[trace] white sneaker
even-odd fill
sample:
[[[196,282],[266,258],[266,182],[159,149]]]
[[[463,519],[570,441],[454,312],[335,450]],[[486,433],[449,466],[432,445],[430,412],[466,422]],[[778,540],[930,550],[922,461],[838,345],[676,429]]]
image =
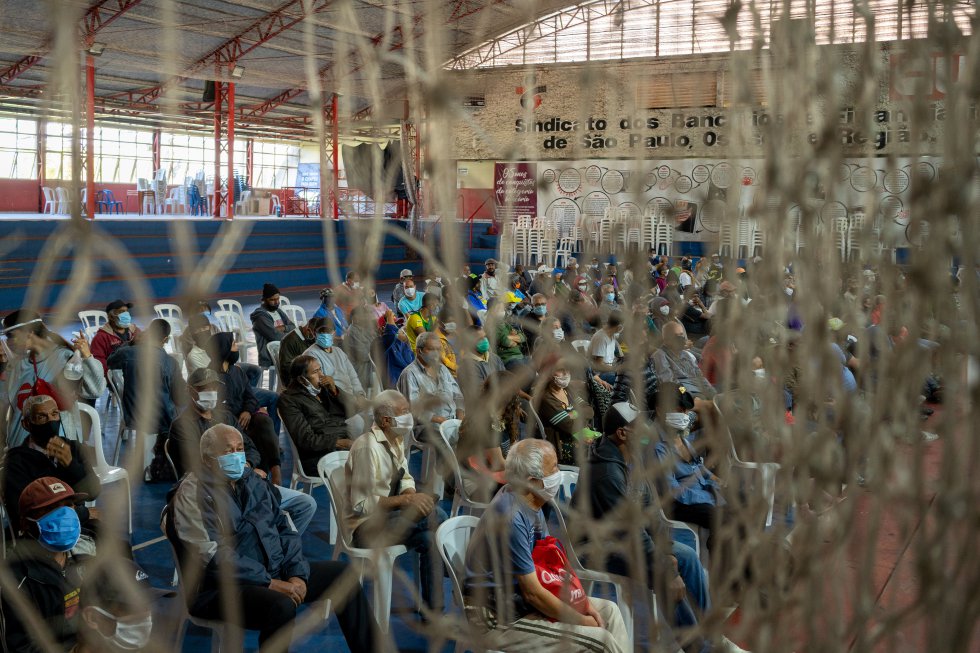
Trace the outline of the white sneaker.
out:
[[[718,643],[718,645],[712,649],[720,653],[751,653],[748,651],[740,647],[725,636]]]

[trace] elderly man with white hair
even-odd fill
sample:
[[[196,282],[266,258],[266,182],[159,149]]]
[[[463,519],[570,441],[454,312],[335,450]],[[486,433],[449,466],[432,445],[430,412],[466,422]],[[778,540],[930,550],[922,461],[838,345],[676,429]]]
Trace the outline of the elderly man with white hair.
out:
[[[408,401],[399,391],[385,390],[374,398],[374,422],[370,431],[357,438],[351,448],[346,467],[349,494],[345,518],[353,535],[353,545],[363,548],[382,547],[403,544],[419,554],[422,597],[428,608],[439,611],[443,608],[442,586],[433,534],[447,515],[436,505],[434,496],[416,491],[415,482],[410,473],[403,439],[412,429],[414,422]]]
[[[488,645],[499,649],[570,653],[585,652],[623,653],[633,650],[618,606],[610,601],[589,597],[582,614],[541,585],[532,555],[537,542],[549,536],[542,506],[557,495],[560,477],[556,452],[551,444],[544,440],[528,439],[511,446],[504,469],[508,483],[498,492],[481,518],[466,552],[465,609],[470,623],[484,634]]]
[[[267,642],[277,634],[287,640],[300,605],[318,600],[346,572],[347,564],[338,561],[310,562],[304,557],[300,537],[284,513],[277,488],[246,465],[242,434],[232,426],[219,423],[201,435],[201,475],[189,473],[181,480],[168,507],[169,517],[162,523],[169,540],[177,547],[184,575],[197,580],[186,589],[189,614],[204,619],[228,621],[246,629],[259,630],[259,647],[264,650]],[[356,586],[349,595],[334,598],[333,605],[348,645],[353,651],[373,651],[377,634],[375,621],[361,587]],[[222,585],[233,583],[237,601],[221,594],[231,589]],[[195,558],[199,566],[195,573],[187,575]],[[238,614],[229,614],[228,607],[237,606]]]
[[[397,383],[397,389],[409,401],[415,420],[415,432],[421,436],[426,428],[439,428],[442,423],[449,419],[462,419],[464,415],[464,406],[462,393],[456,380],[442,362],[442,345],[438,334],[433,332],[425,332],[418,335],[416,342],[416,360],[404,369]]]

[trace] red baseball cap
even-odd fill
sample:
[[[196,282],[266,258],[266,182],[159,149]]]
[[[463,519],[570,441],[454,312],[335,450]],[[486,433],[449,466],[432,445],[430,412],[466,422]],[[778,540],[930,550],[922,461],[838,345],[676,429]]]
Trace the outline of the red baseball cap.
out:
[[[67,500],[77,503],[88,499],[88,494],[75,492],[69,484],[59,479],[52,477],[42,477],[30,483],[21,493],[18,503],[18,509],[22,522],[42,509]]]

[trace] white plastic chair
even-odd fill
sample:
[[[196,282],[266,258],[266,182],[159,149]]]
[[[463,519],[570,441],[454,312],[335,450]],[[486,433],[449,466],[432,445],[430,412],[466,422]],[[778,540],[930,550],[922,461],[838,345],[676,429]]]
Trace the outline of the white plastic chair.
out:
[[[464,610],[464,598],[462,588],[462,582],[465,577],[465,555],[471,538],[479,523],[479,517],[464,515],[450,518],[443,522],[435,532],[435,543],[451,581],[453,597],[461,611]],[[468,642],[456,639],[455,653],[463,653],[468,650],[483,650],[476,641],[477,648],[467,647]]]
[[[241,628],[221,620],[208,620],[190,615],[187,606],[187,600],[180,579],[182,575],[181,570],[181,560],[177,548],[166,532],[166,520],[170,520],[169,509],[165,507],[162,523],[164,534],[171,549],[175,565],[174,579],[172,585],[178,589],[178,602],[183,616],[181,620],[177,635],[177,646],[182,647],[188,622],[202,628],[212,630],[211,649],[212,653],[244,651],[244,632]]]
[[[605,583],[611,585],[616,593],[616,603],[620,609],[626,630],[632,643],[634,639],[632,601],[627,591],[630,582],[628,578],[609,573],[585,568],[580,561],[575,551],[572,540],[568,533],[565,521],[560,506],[552,500],[554,514],[559,527],[556,536],[561,542],[568,558],[569,564],[583,583],[583,587],[588,595],[592,594],[595,583]],[[651,612],[658,617],[656,597],[651,591]]]
[[[183,319],[182,314],[182,310],[177,304],[156,304],[153,308],[158,317],[165,319],[176,319],[182,321]]]
[[[441,428],[439,433],[442,440],[437,457],[444,464],[448,465],[453,475],[455,483],[455,492],[449,517],[459,514],[478,514],[485,510],[489,504],[475,500],[467,494],[463,483],[462,472],[455,454],[455,448]],[[448,429],[449,435],[458,431],[459,425],[458,423]],[[462,422],[459,420],[449,420],[455,422]]]
[[[108,317],[106,311],[96,310],[88,310],[86,311],[80,311],[78,315],[84,331],[90,341],[95,332],[108,322]]]
[[[398,545],[368,549],[354,547],[352,543],[352,533],[348,532],[345,519],[347,496],[346,465],[349,455],[349,451],[336,451],[321,458],[318,464],[318,472],[322,482],[327,485],[332,509],[338,516],[338,528],[340,535],[334,548],[333,559],[337,560],[341,552],[360,564],[360,577],[363,582],[365,565],[373,567],[374,575],[372,585],[375,618],[382,631],[387,633],[390,628],[391,601],[395,559],[408,552],[406,546]]]
[[[320,476],[310,476],[302,467],[298,450],[283,421],[282,429],[289,444],[293,460],[292,474],[289,488],[311,494],[313,489],[325,484]],[[337,538],[337,516],[332,504],[329,511],[330,522],[329,543],[334,546]]]
[[[762,494],[767,506],[767,511],[765,521],[765,529],[771,527],[773,521],[776,475],[781,468],[780,463],[770,462],[754,462],[741,460],[737,452],[731,432],[724,418],[720,423],[720,428],[724,436],[727,437],[731,459],[730,461],[731,467],[748,471],[758,471],[761,478]],[[718,414],[724,416],[717,397],[712,401]]]
[[[267,343],[267,350],[273,362],[268,371],[269,378],[268,383],[268,387],[270,391],[276,391],[277,385],[282,384],[282,377],[279,371],[279,359],[281,347],[281,341],[271,341]]]
[[[559,470],[561,481],[558,498],[564,503],[568,504],[571,500],[573,490],[578,482],[580,471],[577,466],[567,465],[559,465]]]
[[[56,205],[56,214],[66,214],[70,212],[69,198],[69,194],[67,189],[63,187],[55,187]]]
[[[252,190],[244,190],[241,195],[239,201],[235,203],[235,213],[238,215],[247,215],[251,214],[252,198],[251,200]]]
[[[248,351],[256,346],[255,341],[248,338],[248,332],[245,327],[241,317],[236,311],[220,310],[214,312],[212,315],[221,327],[222,331],[229,332],[235,334],[240,354],[240,360],[243,362],[248,362]]]
[[[55,214],[57,211],[57,201],[55,195],[54,189],[45,186],[41,188],[45,201],[42,213],[45,214]]]
[[[280,294],[280,308],[284,305],[289,305],[292,303],[291,302],[287,296]]]
[[[90,444],[94,449],[96,458],[94,470],[102,486],[121,481],[126,483],[126,495],[128,510],[128,533],[132,534],[132,506],[131,487],[127,470],[121,467],[110,466],[107,462],[103,448],[101,419],[95,408],[80,401],[76,404],[80,412],[88,416],[92,422],[89,430]]]
[[[300,305],[285,303],[281,303],[280,307],[280,311],[286,315],[297,327],[304,326],[307,322],[307,318],[305,310]]]
[[[591,341],[587,339],[578,339],[580,340],[575,340],[571,343],[574,349],[580,353],[587,354],[591,345]]]

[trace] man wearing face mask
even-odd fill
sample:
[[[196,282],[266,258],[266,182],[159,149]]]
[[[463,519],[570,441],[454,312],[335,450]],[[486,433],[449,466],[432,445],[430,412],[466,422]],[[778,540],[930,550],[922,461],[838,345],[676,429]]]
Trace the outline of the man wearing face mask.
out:
[[[279,411],[290,437],[296,445],[303,469],[309,474],[315,474],[318,461],[323,456],[339,449],[349,449],[352,443],[348,437],[347,414],[345,406],[345,393],[337,387],[330,376],[323,374],[319,360],[313,356],[301,355],[292,362],[290,372],[291,382],[281,396],[279,402]]]
[[[550,328],[551,320],[548,319],[548,300],[545,294],[533,294],[530,299],[531,303],[530,311],[524,321],[524,326],[528,339],[529,351],[533,352],[536,347],[538,341]]]
[[[485,271],[480,280],[480,293],[484,303],[488,304],[493,300],[497,299],[500,292],[500,285],[496,275],[497,263],[493,258],[485,260]]]
[[[308,562],[303,554],[300,535],[291,525],[282,510],[279,490],[246,466],[243,441],[239,432],[230,426],[218,425],[202,434],[200,453],[202,465],[200,476],[188,473],[175,489],[160,524],[179,556],[182,578],[199,579],[185,590],[190,614],[203,619],[228,621],[248,630],[259,630],[259,646],[262,651],[275,634],[285,635],[288,643],[299,605],[319,600],[348,568],[347,562]],[[333,597],[334,610],[351,651],[375,651],[377,626],[363,592],[355,582],[351,590]],[[235,592],[240,613],[229,615],[226,609],[230,598],[222,594],[230,590]]]
[[[199,461],[200,439],[203,432],[217,424],[225,424],[237,427],[237,419],[219,399],[219,388],[222,384],[219,375],[211,368],[200,368],[191,373],[187,380],[189,404],[173,423],[168,436],[169,443],[168,450],[178,478],[191,471],[200,471],[196,468]],[[246,435],[244,439],[247,463],[254,468],[258,468],[261,461],[260,453],[250,438]]]
[[[489,341],[483,328],[478,325],[471,325],[467,333],[469,337],[467,342],[471,343],[471,347],[463,351],[459,358],[458,383],[467,402],[482,402],[482,389],[487,378],[492,374],[505,371],[504,364],[496,354],[491,350]]]
[[[519,305],[520,300],[512,293],[506,293],[494,307],[494,317],[488,326],[493,329],[495,349],[508,371],[515,371],[515,369],[528,363],[528,340],[520,321],[513,313],[514,309]]]
[[[267,369],[275,364],[267,350],[268,343],[274,341],[282,341],[287,334],[294,330],[295,326],[286,314],[280,310],[280,293],[278,288],[269,282],[263,285],[261,304],[251,313],[250,317],[258,351],[258,360],[260,368]]]
[[[94,574],[86,574],[81,589],[80,615],[78,637],[80,643],[69,653],[113,653],[125,651],[138,651],[150,648],[150,639],[154,624],[151,609],[151,600],[157,595],[162,595],[163,590],[155,590],[150,586],[147,574],[128,559],[116,563],[99,565]]]
[[[348,416],[352,415],[366,408],[368,404],[365,391],[354,367],[346,352],[337,345],[333,323],[327,318],[318,328],[315,341],[303,354],[317,359],[321,366],[322,374],[332,379],[332,383],[343,393],[342,398],[346,405]]]
[[[397,303],[397,309],[400,315],[406,319],[412,314],[421,310],[423,303],[423,299],[426,293],[420,292],[412,278],[404,279],[403,296]]]
[[[633,541],[638,531],[643,554],[647,586],[663,597],[669,597],[673,609],[671,624],[681,627],[695,627],[698,622],[696,614],[705,614],[711,608],[707,576],[696,551],[685,543],[671,539],[672,531],[658,514],[646,523],[633,523],[631,528],[620,528],[631,521],[624,511],[632,502],[637,501],[646,509],[655,501],[645,481],[634,481],[633,474],[637,461],[633,454],[642,451],[635,441],[637,427],[642,426],[641,414],[635,405],[623,402],[612,405],[605,415],[603,423],[603,434],[590,449],[588,463],[590,482],[587,490],[574,492],[573,505],[600,522],[592,533],[585,533],[593,546],[589,558],[595,557],[600,569],[622,576],[637,578],[642,570],[634,567],[633,558],[626,549],[608,546],[608,542],[628,543]],[[743,650],[723,636],[717,648],[709,649],[719,653],[738,653]],[[656,550],[659,543],[666,549],[661,554]],[[604,525],[613,525],[614,531],[607,530]],[[702,644],[693,650],[706,650]]]
[[[345,281],[336,288],[335,299],[336,304],[347,318],[351,319],[351,314],[354,308],[364,305],[365,300],[360,281],[360,275],[354,271],[349,271],[345,277]]]
[[[356,439],[351,449],[346,468],[349,497],[347,503],[349,512],[345,517],[353,534],[354,546],[364,548],[382,547],[403,544],[419,554],[422,599],[429,609],[441,614],[443,604],[441,570],[433,543],[435,530],[446,517],[431,495],[417,492],[415,482],[410,473],[403,439],[413,430],[414,422],[408,401],[397,390],[385,390],[374,399],[374,423],[369,431]]]
[[[92,354],[102,365],[107,377],[109,368],[107,362],[109,355],[123,344],[132,342],[140,331],[133,322],[130,309],[134,304],[118,299],[106,305],[105,311],[108,317],[108,322],[98,329],[90,345]]]
[[[334,337],[339,347],[341,344],[349,325],[349,320],[341,308],[337,305],[334,291],[330,288],[326,288],[320,291],[321,304],[312,317],[323,318],[334,326]]]
[[[424,332],[432,332],[436,331],[440,299],[437,295],[430,293],[424,293],[421,304],[421,308],[416,312],[407,315],[405,322],[405,329],[409,339],[409,343],[412,347],[414,352],[418,335]]]
[[[717,392],[704,376],[693,354],[687,350],[688,338],[683,325],[677,322],[669,322],[664,325],[662,332],[663,344],[653,355],[653,359],[656,375],[660,383],[676,383],[685,386],[694,397],[704,399],[712,399]]]
[[[43,477],[31,482],[17,497],[19,521],[15,523],[23,534],[7,561],[15,590],[28,604],[42,624],[40,633],[33,629],[9,600],[10,592],[0,593],[0,638],[5,650],[32,653],[53,650],[42,644],[42,635],[54,643],[56,650],[67,650],[76,644],[78,622],[81,573],[84,557],[77,557],[71,553],[81,534],[81,526],[73,504],[86,500],[87,495],[75,492],[70,485],[55,477]]]
[[[281,342],[279,359],[275,363],[283,387],[288,386],[291,381],[289,374],[289,369],[292,361],[315,343],[318,329],[322,326],[325,318],[311,317],[308,322],[285,336]]]
[[[532,555],[536,542],[548,536],[548,526],[541,507],[556,497],[561,484],[561,476],[555,451],[550,443],[537,439],[524,439],[511,446],[505,464],[507,484],[495,495],[472,535],[465,557],[464,610],[471,625],[480,630],[482,644],[500,650],[623,653],[633,650],[619,608],[611,601],[589,597],[587,614],[581,614],[543,587],[539,581]]]
[[[457,382],[441,362],[441,346],[438,335],[433,333],[422,333],[416,342],[416,360],[403,371],[397,383],[397,389],[410,401],[415,419],[415,434],[422,440],[426,439],[425,429],[436,428],[448,419],[463,419],[465,414],[462,394]]]
[[[30,435],[22,444],[8,450],[5,463],[4,504],[12,523],[17,524],[19,520],[17,499],[28,485],[37,479],[44,477],[55,478],[80,490],[93,497],[99,495],[101,484],[91,465],[81,454],[81,448],[78,442],[64,438],[61,427],[61,419],[57,404],[49,396],[37,395],[26,399],[23,409],[23,425]],[[98,510],[80,505],[76,508],[80,522],[91,528],[91,522],[98,518]]]

